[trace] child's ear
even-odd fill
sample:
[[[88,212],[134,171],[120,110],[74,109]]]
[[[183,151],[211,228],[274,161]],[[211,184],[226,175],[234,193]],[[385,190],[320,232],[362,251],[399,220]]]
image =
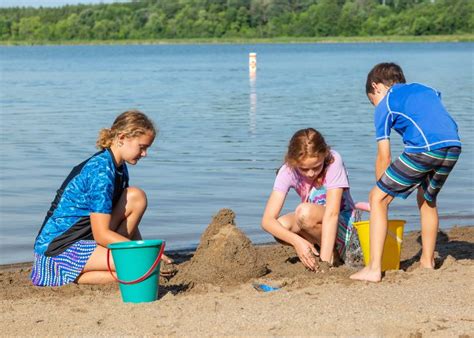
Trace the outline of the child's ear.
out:
[[[380,93],[379,83],[372,82],[371,85],[374,90],[374,93]]]
[[[124,142],[126,137],[125,134],[121,133],[117,135],[115,141],[119,146],[123,145],[123,141]]]

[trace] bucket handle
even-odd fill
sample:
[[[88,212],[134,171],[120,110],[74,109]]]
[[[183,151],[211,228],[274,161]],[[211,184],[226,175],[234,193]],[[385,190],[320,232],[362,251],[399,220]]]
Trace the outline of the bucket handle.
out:
[[[111,249],[107,248],[107,266],[108,270],[114,279],[118,282],[126,285],[135,284],[141,282],[149,277],[154,271],[157,266],[161,260],[164,250],[165,246],[165,242],[163,241],[161,245],[159,253],[155,261],[149,270],[141,277],[137,279],[130,281],[124,281],[119,279],[114,275],[110,266],[110,253]]]

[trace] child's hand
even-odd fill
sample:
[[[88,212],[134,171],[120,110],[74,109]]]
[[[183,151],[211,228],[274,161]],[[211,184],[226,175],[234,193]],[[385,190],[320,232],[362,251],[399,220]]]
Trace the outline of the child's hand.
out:
[[[163,254],[162,257],[163,262],[167,264],[171,264],[174,263],[174,260],[168,257],[167,255]]]
[[[316,259],[319,255],[313,244],[312,244],[304,238],[300,238],[297,243],[295,243],[294,247],[299,258],[303,265],[309,269],[314,271],[316,268]]]
[[[177,267],[173,264],[174,262],[175,261],[164,254],[162,256],[162,262],[165,264],[161,264],[160,272],[160,276],[167,278],[170,278],[174,276],[177,272]]]

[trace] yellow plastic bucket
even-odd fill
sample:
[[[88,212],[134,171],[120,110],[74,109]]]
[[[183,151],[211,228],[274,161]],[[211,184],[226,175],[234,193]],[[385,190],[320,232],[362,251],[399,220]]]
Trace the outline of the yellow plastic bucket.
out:
[[[388,227],[387,236],[384,245],[382,260],[382,271],[391,270],[398,270],[400,267],[400,262],[401,246],[403,239],[404,224],[407,222],[403,220],[388,220]],[[369,221],[360,221],[353,224],[357,230],[362,251],[365,265],[368,265],[370,258],[370,228]]]

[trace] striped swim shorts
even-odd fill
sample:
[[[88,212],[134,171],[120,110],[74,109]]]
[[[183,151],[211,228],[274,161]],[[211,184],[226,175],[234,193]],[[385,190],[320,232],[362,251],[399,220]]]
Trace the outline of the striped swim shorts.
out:
[[[59,255],[55,256],[46,256],[35,253],[31,277],[32,283],[37,286],[60,286],[74,282],[80,274],[97,245],[95,241],[91,240],[81,240],[72,245]]]
[[[387,194],[405,199],[416,189],[420,186],[423,188],[425,199],[430,202],[434,202],[449,174],[455,165],[461,153],[461,147],[448,147],[427,152],[417,153],[404,153],[389,166],[377,183],[378,187]]]

